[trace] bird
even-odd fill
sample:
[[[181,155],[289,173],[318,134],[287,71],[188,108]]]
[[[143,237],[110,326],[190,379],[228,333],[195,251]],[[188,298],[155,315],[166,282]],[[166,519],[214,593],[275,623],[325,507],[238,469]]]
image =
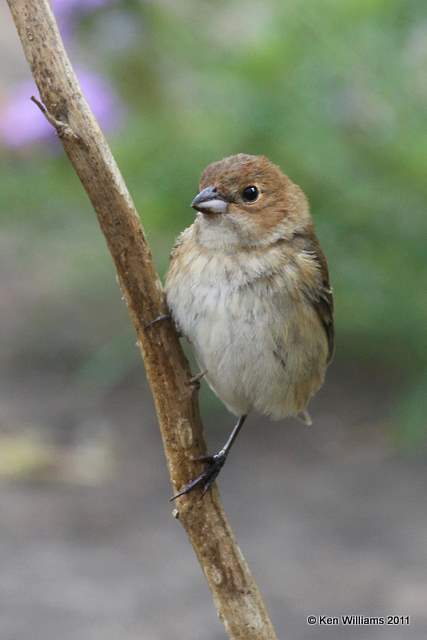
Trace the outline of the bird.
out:
[[[256,412],[276,420],[294,416],[311,425],[307,406],[311,398],[321,387],[334,350],[334,304],[326,258],[317,238],[307,199],[301,188],[267,157],[240,153],[212,163],[202,172],[198,193],[190,204],[197,212],[194,222],[179,235],[173,248],[165,283],[166,300],[171,318],[180,334],[188,339],[194,349],[197,362],[209,386],[229,411],[237,417],[237,422],[222,450],[199,459],[205,463],[204,470],[182,487],[172,500],[200,487],[204,496],[216,479],[249,413]]]

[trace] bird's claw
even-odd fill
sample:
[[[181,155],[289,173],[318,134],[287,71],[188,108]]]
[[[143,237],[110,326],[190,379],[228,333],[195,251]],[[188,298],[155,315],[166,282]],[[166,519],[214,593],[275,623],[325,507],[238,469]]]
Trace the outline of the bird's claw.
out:
[[[203,370],[191,377],[189,381],[190,385],[192,386],[194,390],[198,391],[200,388],[200,383],[202,379],[206,374],[208,370]]]
[[[193,459],[194,461],[199,462],[204,462],[209,464],[207,465],[214,465],[219,457],[221,457],[221,453],[217,453],[219,454],[201,456]],[[225,461],[225,457],[222,463],[223,465]]]
[[[206,469],[200,474],[189,482],[176,494],[169,499],[173,501],[182,496],[187,494],[197,487],[202,486],[201,498],[205,495],[215,481],[225,462],[227,454],[221,450],[218,454],[203,456],[196,459],[198,461],[207,463]]]
[[[169,313],[165,313],[158,316],[149,322],[144,326],[145,331],[149,328],[162,321],[171,319],[171,315]]]

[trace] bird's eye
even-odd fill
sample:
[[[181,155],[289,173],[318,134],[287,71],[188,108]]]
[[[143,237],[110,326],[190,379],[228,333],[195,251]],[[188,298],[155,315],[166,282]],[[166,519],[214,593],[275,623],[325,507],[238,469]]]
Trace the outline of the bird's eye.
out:
[[[256,186],[252,185],[245,187],[243,191],[242,192],[242,197],[245,202],[251,203],[256,201],[259,195],[259,192]]]

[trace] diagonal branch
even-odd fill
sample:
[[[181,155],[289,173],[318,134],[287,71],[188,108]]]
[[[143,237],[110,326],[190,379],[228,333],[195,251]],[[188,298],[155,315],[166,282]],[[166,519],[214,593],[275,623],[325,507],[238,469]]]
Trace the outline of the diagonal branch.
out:
[[[26,56],[43,102],[33,99],[56,130],[66,152],[92,203],[116,267],[121,288],[134,324],[155,404],[171,481],[175,492],[200,470],[200,463],[193,461],[206,453],[197,399],[189,367],[172,324],[166,321],[147,327],[154,318],[166,313],[163,291],[133,202],[105,139],[83,95],[65,50],[48,0],[7,0]],[[175,513],[186,530],[209,584],[217,610],[230,638],[234,640],[275,640],[276,636],[257,586],[241,553],[228,523],[215,487],[202,501],[195,493],[181,498]]]

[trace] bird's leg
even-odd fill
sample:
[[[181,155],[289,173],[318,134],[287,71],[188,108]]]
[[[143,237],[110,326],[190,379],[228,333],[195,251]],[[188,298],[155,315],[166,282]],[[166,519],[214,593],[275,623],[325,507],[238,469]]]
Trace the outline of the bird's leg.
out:
[[[215,454],[201,457],[196,460],[205,462],[207,465],[205,470],[195,478],[189,482],[175,495],[170,500],[172,501],[183,495],[188,493],[198,486],[202,485],[202,496],[208,491],[216,479],[226,460],[230,450],[238,435],[246,419],[247,415],[241,415],[238,420],[223,448]]]

